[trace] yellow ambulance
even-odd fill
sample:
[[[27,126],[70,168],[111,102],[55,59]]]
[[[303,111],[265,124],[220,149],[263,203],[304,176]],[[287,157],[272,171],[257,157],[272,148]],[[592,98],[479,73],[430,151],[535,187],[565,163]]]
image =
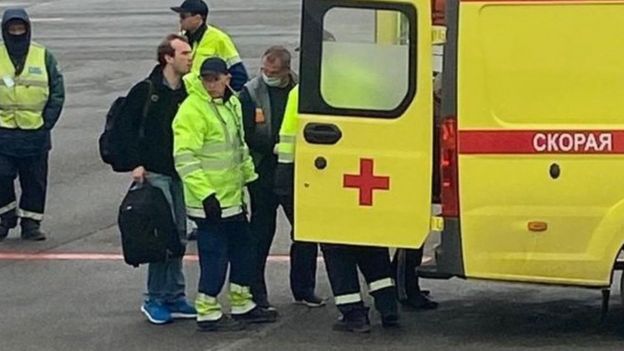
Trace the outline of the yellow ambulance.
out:
[[[413,248],[422,247],[434,223],[443,224],[440,246],[436,249],[436,272],[443,276],[604,288],[609,287],[617,258],[624,245],[624,38],[624,0],[446,0],[446,43],[444,47],[441,119],[437,124],[433,119],[432,74],[434,70],[434,40],[440,33],[433,30],[431,0],[304,0],[302,12],[300,114],[296,153],[296,238],[307,241]],[[431,204],[434,196],[441,198],[442,217],[432,217]],[[435,133],[441,137],[439,153],[434,150]],[[333,34],[331,40],[323,39],[324,30]],[[434,178],[440,177],[440,187],[432,186]]]

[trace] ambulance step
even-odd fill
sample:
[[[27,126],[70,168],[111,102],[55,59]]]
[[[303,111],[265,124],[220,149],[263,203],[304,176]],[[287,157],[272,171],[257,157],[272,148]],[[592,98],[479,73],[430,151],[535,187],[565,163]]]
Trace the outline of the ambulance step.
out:
[[[417,269],[418,276],[422,278],[431,279],[436,279],[445,280],[449,279],[453,277],[453,275],[445,272],[439,272],[436,265],[422,265],[424,266],[419,266]]]

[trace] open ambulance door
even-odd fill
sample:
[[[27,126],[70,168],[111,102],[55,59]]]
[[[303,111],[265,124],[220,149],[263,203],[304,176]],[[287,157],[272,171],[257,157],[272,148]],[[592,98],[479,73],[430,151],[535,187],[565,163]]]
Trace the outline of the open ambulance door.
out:
[[[330,243],[415,248],[421,246],[429,233],[430,221],[432,162],[432,37],[430,0],[382,1],[328,0],[303,0],[299,112],[299,128],[297,136],[295,174],[295,235],[297,240]]]

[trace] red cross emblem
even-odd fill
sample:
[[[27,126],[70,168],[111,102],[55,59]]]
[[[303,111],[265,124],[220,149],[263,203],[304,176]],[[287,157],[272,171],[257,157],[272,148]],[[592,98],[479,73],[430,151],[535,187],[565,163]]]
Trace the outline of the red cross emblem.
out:
[[[373,190],[390,190],[390,177],[378,176],[374,176],[374,160],[370,159],[360,159],[360,174],[358,175],[344,174],[344,188],[354,188],[359,189],[359,204],[362,206],[373,206]]]

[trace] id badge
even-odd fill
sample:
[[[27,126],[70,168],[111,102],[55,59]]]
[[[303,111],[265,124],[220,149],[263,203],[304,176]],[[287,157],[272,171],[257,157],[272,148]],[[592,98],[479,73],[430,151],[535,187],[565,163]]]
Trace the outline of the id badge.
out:
[[[2,78],[4,83],[8,88],[12,88],[15,84],[15,83],[12,77],[8,76],[5,76]]]
[[[266,122],[264,114],[262,109],[261,108],[257,108],[255,114],[255,123],[258,124],[262,124]]]

